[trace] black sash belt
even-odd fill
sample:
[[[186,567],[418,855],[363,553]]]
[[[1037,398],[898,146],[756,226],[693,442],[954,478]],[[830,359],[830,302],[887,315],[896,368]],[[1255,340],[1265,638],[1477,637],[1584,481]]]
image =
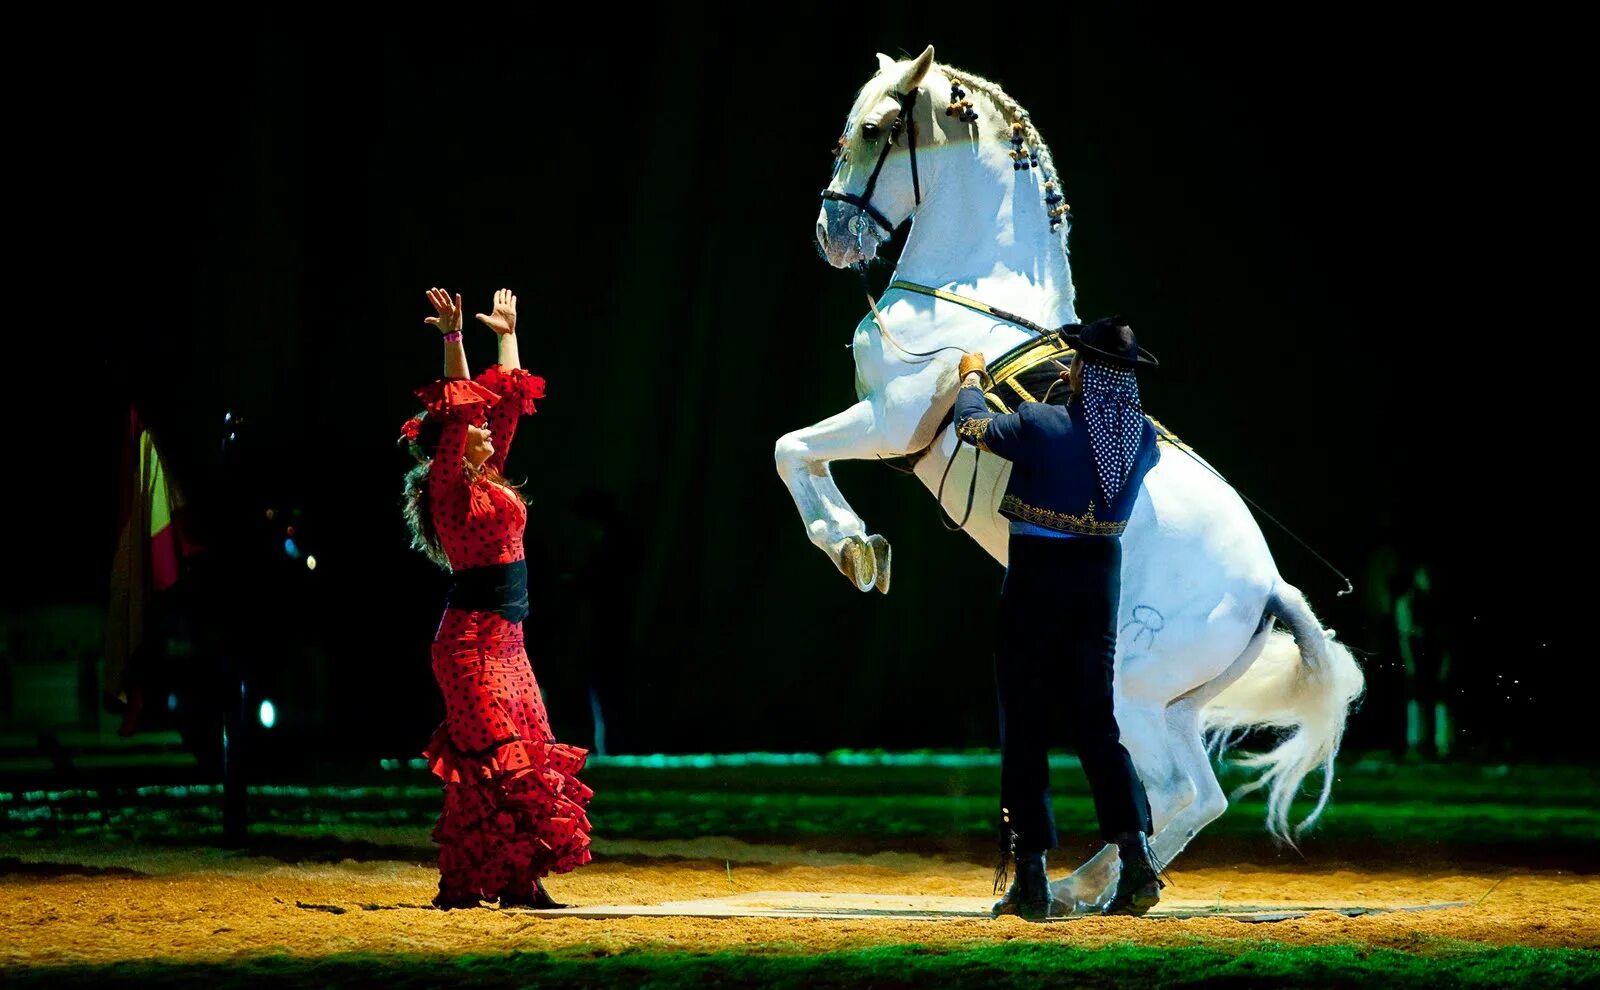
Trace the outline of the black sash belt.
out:
[[[509,622],[522,622],[529,613],[526,560],[520,560],[509,564],[485,566],[455,571],[448,597],[449,607],[463,610],[496,612]]]

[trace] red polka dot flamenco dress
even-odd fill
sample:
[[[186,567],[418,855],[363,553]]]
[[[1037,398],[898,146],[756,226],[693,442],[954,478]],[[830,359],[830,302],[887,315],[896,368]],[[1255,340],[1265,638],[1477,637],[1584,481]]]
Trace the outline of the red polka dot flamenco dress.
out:
[[[444,782],[444,807],[432,838],[440,845],[438,904],[459,907],[479,900],[532,901],[540,895],[535,883],[546,874],[567,872],[590,861],[590,825],[584,810],[593,792],[576,778],[588,751],[555,742],[525,648],[521,621],[511,621],[499,610],[458,607],[454,590],[432,645],[432,669],[446,704],[446,717],[423,752],[433,773]],[[473,569],[522,562],[526,506],[516,493],[465,467],[468,424],[488,425],[494,452],[483,466],[501,475],[521,415],[534,413],[534,400],[544,396],[544,380],[521,369],[503,370],[496,364],[472,380],[441,380],[416,391],[430,415],[444,418],[427,483],[430,515],[440,544],[459,580]]]

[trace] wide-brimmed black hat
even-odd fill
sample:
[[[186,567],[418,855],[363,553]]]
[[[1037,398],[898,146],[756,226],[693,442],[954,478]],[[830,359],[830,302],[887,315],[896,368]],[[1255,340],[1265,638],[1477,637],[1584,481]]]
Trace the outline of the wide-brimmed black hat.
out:
[[[1159,362],[1152,354],[1138,346],[1133,330],[1122,316],[1113,316],[1093,321],[1088,325],[1068,324],[1060,328],[1059,333],[1063,340],[1070,344],[1088,361],[1098,361],[1124,368],[1159,367]]]

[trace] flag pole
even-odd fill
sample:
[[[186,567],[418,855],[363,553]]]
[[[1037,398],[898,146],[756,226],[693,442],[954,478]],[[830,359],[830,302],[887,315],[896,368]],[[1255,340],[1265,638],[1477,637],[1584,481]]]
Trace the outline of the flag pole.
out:
[[[228,614],[213,617],[213,621],[221,620],[225,632],[220,638],[219,676],[222,680],[223,845],[229,849],[247,845],[249,824],[243,750],[246,737],[244,672],[238,644],[239,614],[232,604],[224,606]],[[223,501],[216,514],[222,523],[223,545],[220,549],[224,571],[233,571],[242,565],[242,510],[243,480],[239,475],[240,446],[238,442],[241,419],[230,412],[224,415],[220,462],[222,478],[219,494]],[[222,596],[220,602],[232,602],[232,596]]]

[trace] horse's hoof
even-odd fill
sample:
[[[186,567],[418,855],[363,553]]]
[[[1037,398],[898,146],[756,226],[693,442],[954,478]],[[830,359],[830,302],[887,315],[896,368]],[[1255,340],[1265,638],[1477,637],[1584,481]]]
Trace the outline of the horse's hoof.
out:
[[[1075,898],[1063,899],[1058,895],[1052,897],[1051,917],[1062,918],[1084,917],[1101,913],[1098,905],[1090,904]]]
[[[888,593],[890,585],[891,549],[888,541],[880,535],[875,534],[868,537],[868,543],[873,551],[876,572],[875,583],[877,590],[884,594]]]
[[[850,536],[839,542],[837,556],[839,569],[861,592],[870,591],[874,586],[877,576],[876,559],[872,549],[860,536]]]
[[[1094,896],[1094,892],[1086,889],[1087,885],[1074,876],[1070,875],[1051,883],[1052,915],[1060,917],[1078,917],[1101,914],[1103,906],[1101,899]]]

